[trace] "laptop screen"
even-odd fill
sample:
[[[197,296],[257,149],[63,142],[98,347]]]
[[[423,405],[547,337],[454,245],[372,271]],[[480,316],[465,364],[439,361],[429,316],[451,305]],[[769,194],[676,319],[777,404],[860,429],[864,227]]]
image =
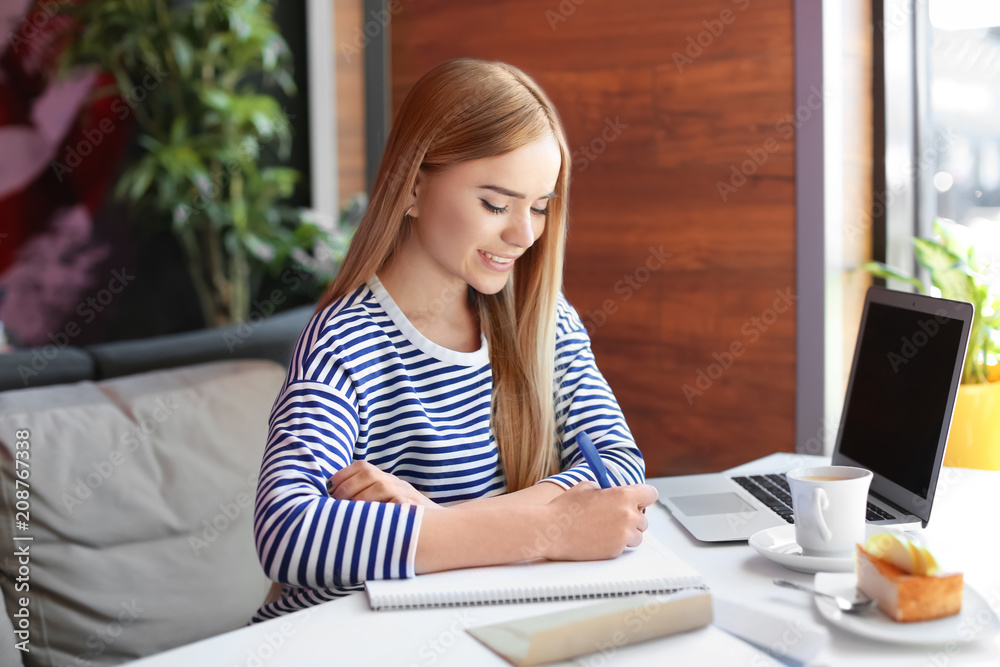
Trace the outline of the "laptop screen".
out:
[[[857,357],[852,389],[845,408],[839,451],[863,466],[923,498],[928,498],[938,444],[943,428],[947,428],[946,410],[958,351],[964,348],[963,321],[939,314],[923,313],[871,301]]]

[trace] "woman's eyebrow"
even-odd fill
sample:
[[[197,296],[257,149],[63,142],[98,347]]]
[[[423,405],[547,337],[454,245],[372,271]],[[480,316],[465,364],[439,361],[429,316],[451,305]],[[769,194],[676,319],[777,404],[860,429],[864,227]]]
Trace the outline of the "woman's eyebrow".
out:
[[[507,196],[519,199],[525,199],[527,195],[516,192],[507,189],[496,185],[482,185],[477,187],[481,189],[487,189],[498,193]],[[556,194],[555,191],[538,198],[541,199],[546,199],[555,197]]]

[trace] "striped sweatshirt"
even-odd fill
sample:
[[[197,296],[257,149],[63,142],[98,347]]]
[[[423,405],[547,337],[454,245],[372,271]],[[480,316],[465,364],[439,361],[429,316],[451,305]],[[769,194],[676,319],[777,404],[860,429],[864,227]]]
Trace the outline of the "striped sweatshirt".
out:
[[[445,348],[424,337],[406,318],[376,277],[315,315],[300,335],[283,385],[272,408],[255,503],[254,532],[258,557],[268,577],[282,585],[281,599],[257,610],[251,624],[362,590],[365,579],[412,578],[423,506],[335,499],[325,490],[328,478],[354,461],[364,460],[405,481],[443,506],[505,493],[506,484],[490,422],[492,374],[485,335],[478,351],[465,353]],[[612,391],[596,366],[587,332],[574,308],[560,295],[557,311],[556,362],[554,385],[558,441],[561,445],[561,472],[546,479],[566,489],[581,481],[594,479],[574,441],[583,429],[594,441],[614,485],[644,482],[645,465]]]

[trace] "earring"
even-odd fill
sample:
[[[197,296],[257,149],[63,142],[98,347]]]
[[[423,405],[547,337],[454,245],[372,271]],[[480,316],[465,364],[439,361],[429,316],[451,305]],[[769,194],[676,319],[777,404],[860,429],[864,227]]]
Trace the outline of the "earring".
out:
[[[404,216],[409,218],[412,210],[412,206],[406,210]]]

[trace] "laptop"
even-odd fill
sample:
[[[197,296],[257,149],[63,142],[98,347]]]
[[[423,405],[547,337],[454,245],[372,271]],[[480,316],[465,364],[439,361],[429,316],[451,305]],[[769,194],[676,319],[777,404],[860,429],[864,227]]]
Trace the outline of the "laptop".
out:
[[[872,287],[866,296],[841,419],[831,463],[866,468],[874,473],[869,495],[868,522],[875,524],[911,524],[926,528],[944,455],[974,312],[972,304]],[[738,475],[726,473],[669,477],[649,481],[659,490],[659,501],[696,539],[709,542],[746,540],[758,531],[793,522],[791,503],[783,470],[764,475]]]

